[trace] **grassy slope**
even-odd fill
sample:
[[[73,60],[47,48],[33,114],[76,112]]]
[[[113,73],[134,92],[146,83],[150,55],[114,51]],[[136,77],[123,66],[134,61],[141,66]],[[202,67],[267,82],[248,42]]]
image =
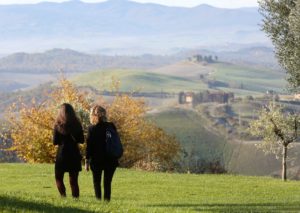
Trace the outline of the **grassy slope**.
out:
[[[235,173],[249,175],[269,175],[281,170],[280,161],[275,159],[274,155],[265,155],[262,151],[257,149],[254,143],[248,143],[242,142],[241,144],[237,142],[231,143],[226,142],[225,133],[221,136],[213,133],[213,129],[210,129],[212,124],[200,117],[199,114],[189,110],[171,108],[159,113],[152,114],[148,117],[157,123],[161,127],[169,133],[176,136],[176,137],[183,147],[188,153],[193,152],[200,158],[208,161],[212,160],[219,159],[225,164],[227,170],[231,173]],[[242,115],[252,115],[248,112],[249,104],[234,104],[234,110],[237,106]],[[292,174],[289,173],[288,178],[294,178]],[[293,168],[289,163],[287,168]],[[205,129],[206,124],[209,130]],[[214,109],[214,106],[209,107]]]
[[[247,123],[239,127],[239,118],[242,122],[240,123],[249,122],[258,117],[258,113],[261,109],[264,102],[258,101],[242,101],[240,102],[230,103],[231,110],[227,114],[219,110],[220,106],[214,103],[201,104],[197,108],[200,115],[202,114],[205,120],[205,123],[210,129],[217,128],[219,129],[215,131],[223,132],[223,136],[227,136],[224,132],[225,128],[231,129],[233,124],[233,129],[238,131],[229,137],[231,152],[227,152],[226,156],[227,168],[230,173],[236,173],[246,175],[280,175],[281,167],[281,159],[276,159],[274,154],[267,155],[261,150],[256,148],[256,144],[261,142],[259,141],[253,141],[241,134],[237,134],[240,130],[243,134],[248,133],[248,127]],[[298,169],[300,164],[299,148],[296,143],[294,146],[289,149],[288,154],[292,160],[288,162],[288,178],[295,178],[299,179]],[[228,116],[235,119],[234,123],[231,119],[227,119],[227,125],[221,123],[217,126],[213,124],[220,118],[226,119]],[[299,109],[298,105],[287,104],[286,107],[290,108],[294,107]],[[209,111],[209,117],[205,114]]]
[[[161,67],[154,69],[151,70],[151,72],[162,74],[170,75],[175,76],[183,77],[191,79],[199,79],[200,74],[201,75],[205,75],[213,71],[213,67],[198,63],[187,61],[181,61],[174,64],[169,65]]]
[[[284,211],[293,212],[298,212],[300,209],[300,198],[299,183],[294,181],[289,181],[285,183],[279,180],[265,177],[255,177],[220,175],[199,175],[154,173],[122,169],[118,169],[114,178],[112,200],[109,204],[97,201],[94,197],[92,186],[92,178],[91,173],[80,172],[79,182],[81,191],[81,196],[77,201],[71,198],[61,199],[58,195],[54,180],[53,169],[53,165],[6,164],[5,164],[1,164],[0,189],[0,212],[67,212],[71,213],[82,212],[200,212],[280,212]],[[67,195],[71,194],[67,183]]]
[[[154,114],[150,116],[150,119],[154,120],[157,124],[169,133],[176,136],[178,140],[186,150],[187,152],[196,151],[199,157],[206,160],[213,159],[223,158],[225,147],[225,140],[221,137],[217,135],[212,133],[204,128],[203,123],[199,115],[195,112],[189,110],[177,109],[172,109]]]
[[[83,86],[87,85],[92,86],[101,90],[111,90],[110,86],[112,81],[112,76],[120,80],[121,84],[120,90],[132,92],[132,91],[153,92],[162,92],[160,91],[168,92],[193,91],[198,91],[207,87],[199,81],[191,80],[186,79],[182,77],[171,76],[167,75],[150,73],[141,71],[121,69],[117,69],[115,70],[108,70],[96,71],[84,74],[79,75],[73,78],[74,82],[78,85]]]
[[[248,67],[244,67],[233,65],[220,63],[212,66],[216,69],[212,72],[211,78],[225,82],[232,83],[243,84],[245,90],[256,92],[265,92],[268,90],[274,90],[278,92],[283,92],[284,87],[285,89],[286,82],[284,79],[285,74],[280,72],[271,70],[259,69]]]
[[[164,91],[168,92],[191,91],[197,91],[207,89],[207,85],[199,79],[200,74],[208,74],[210,79],[212,79],[224,82],[236,88],[218,88],[227,91],[231,91],[239,95],[257,95],[264,93],[268,90],[274,90],[281,93],[285,87],[284,73],[277,72],[279,71],[260,69],[249,67],[245,67],[224,63],[211,64],[206,66],[184,61],[175,64],[163,67],[147,72],[140,70],[136,70],[116,69],[97,71],[79,75],[73,78],[74,82],[79,85],[90,85],[102,89],[110,90],[111,78],[113,76],[121,80],[121,91],[133,91],[140,90],[143,92],[157,92]],[[242,83],[245,89],[237,89]]]

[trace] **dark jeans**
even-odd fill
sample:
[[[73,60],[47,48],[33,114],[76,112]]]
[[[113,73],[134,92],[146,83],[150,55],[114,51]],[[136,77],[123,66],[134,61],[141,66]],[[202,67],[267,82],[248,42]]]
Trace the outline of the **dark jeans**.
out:
[[[93,181],[95,193],[95,195],[97,199],[101,199],[101,179],[102,173],[104,170],[104,200],[109,201],[110,201],[111,197],[111,184],[114,173],[116,169],[116,167],[107,167],[109,168],[97,169],[92,169],[93,177]]]
[[[78,178],[79,172],[77,171],[75,172],[69,172],[69,180],[71,188],[72,194],[72,195],[74,198],[78,198],[79,196],[79,191]],[[56,184],[58,189],[61,196],[65,197],[66,195],[66,190],[63,179],[64,177],[64,172],[56,170],[55,169],[55,174]]]

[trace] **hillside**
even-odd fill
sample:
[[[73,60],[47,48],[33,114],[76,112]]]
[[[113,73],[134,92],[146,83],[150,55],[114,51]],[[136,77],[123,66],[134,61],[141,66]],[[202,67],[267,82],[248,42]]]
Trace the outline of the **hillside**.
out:
[[[226,157],[228,157],[230,152],[230,148],[223,136],[217,133],[210,131],[205,128],[205,124],[201,118],[196,112],[189,110],[171,108],[161,112],[150,114],[148,115],[149,119],[155,122],[158,126],[162,128],[170,134],[175,136],[185,150],[189,156],[189,157],[196,158],[200,160],[210,161],[219,160],[221,163],[226,164]]]
[[[203,71],[202,75],[212,70],[210,68],[200,64],[191,63],[185,60],[190,57],[197,54],[218,56],[219,60],[223,62],[228,62],[232,64],[259,69],[268,69],[279,70],[272,48],[261,46],[263,47],[256,47],[237,49],[239,50],[226,51],[219,49],[208,50],[199,48],[197,49],[187,49],[183,51],[179,50],[169,55],[161,55],[162,53],[156,55],[150,54],[146,54],[134,56],[126,55],[116,55],[112,56],[108,55],[86,53],[69,49],[56,48],[48,50],[44,52],[33,53],[25,52],[20,52],[11,54],[4,57],[0,58],[0,73],[34,73],[39,74],[63,72],[85,72],[98,69],[115,68],[145,68],[157,73],[163,72],[165,74],[177,75],[185,77],[192,77],[199,76],[198,70]]]
[[[243,48],[233,51],[223,50],[225,51],[218,51],[217,55],[218,55],[221,60],[235,64],[246,65],[254,67],[264,67],[270,69],[275,69],[279,70],[281,69],[275,56],[274,49],[270,47],[262,46],[253,46],[251,47]]]
[[[0,5],[0,31],[1,39],[0,44],[2,48],[0,52],[5,53],[20,51],[39,51],[56,47],[71,48],[87,51],[102,51],[112,53],[122,53],[169,52],[178,47],[192,47],[210,44],[221,44],[239,41],[239,43],[263,43],[268,41],[265,36],[260,30],[259,25],[262,18],[256,8],[248,8],[228,9],[218,8],[207,5],[201,5],[192,8],[180,7],[171,7],[155,4],[145,4],[124,0],[113,0],[97,3],[88,3],[75,0],[61,3],[46,2],[37,4]]]
[[[284,73],[280,72],[276,70],[260,68],[253,68],[249,66],[241,66],[228,63],[201,64],[187,61],[183,61],[156,69],[144,70],[118,69],[110,69],[97,71],[79,75],[74,77],[73,79],[76,84],[82,86],[92,86],[101,90],[110,90],[111,79],[112,75],[121,81],[121,86],[120,91],[135,91],[137,90],[143,92],[169,92],[192,91],[198,92],[206,89],[227,91],[234,92],[236,96],[255,95],[260,95],[264,94],[269,90],[273,90],[280,93],[284,92],[286,82],[284,79]]]
[[[197,55],[199,54],[203,56],[208,56],[210,55],[218,57],[219,61],[226,62],[242,66],[247,66],[252,67],[273,69],[277,70],[281,70],[281,69],[275,56],[274,47],[270,45],[266,44],[259,45],[257,44],[244,44],[231,43],[227,44],[224,44],[217,47],[213,47],[209,46],[199,48],[199,47],[188,48],[178,51],[177,55],[185,59],[193,55]]]
[[[247,65],[238,65],[230,63],[221,62],[210,64],[204,64],[186,61],[182,61],[175,64],[166,66],[156,69],[150,69],[155,73],[165,74],[184,77],[190,79],[197,80],[201,80],[202,83],[207,84],[210,82],[211,86],[211,89],[217,89],[234,92],[235,94],[242,95],[255,95],[259,94],[264,93],[269,90],[273,90],[280,93],[284,92],[284,89],[286,85],[285,77],[285,73],[280,71],[268,68],[264,68]]]
[[[208,88],[199,81],[195,80],[189,80],[185,78],[161,74],[156,74],[147,72],[140,70],[116,69],[112,70],[105,70],[92,72],[75,76],[72,80],[76,85],[81,86],[92,86],[100,90],[106,90],[111,91],[111,87],[112,77],[114,77],[121,82],[120,91],[135,92],[133,91],[150,92],[175,92],[177,93],[183,90],[197,91],[202,90]]]
[[[88,54],[69,49],[61,49],[57,48],[39,53],[29,53],[21,52],[12,54],[2,58],[0,58],[0,73],[22,73],[33,74],[31,73],[40,74],[55,73],[66,72],[64,73],[73,72],[85,72],[98,69],[111,68],[155,68],[173,63],[183,58],[175,55],[168,56],[152,55],[149,54],[137,56],[110,56],[104,55]]]
[[[230,146],[231,152],[225,154],[228,160],[226,165],[229,172],[234,173],[248,175],[265,175],[280,176],[281,164],[281,159],[276,159],[275,155],[271,154],[265,154],[262,150],[257,148],[256,144],[262,143],[259,139],[250,135],[249,128],[250,122],[258,118],[258,113],[266,103],[272,101],[272,97],[262,96],[256,98],[250,99],[245,98],[233,101],[227,104],[209,103],[201,103],[194,108],[201,119],[203,125],[210,131],[222,134],[227,140],[227,146]],[[292,179],[299,179],[299,168],[300,158],[298,150],[299,150],[299,143],[297,142],[289,148],[289,158],[291,159],[288,163],[288,176]],[[299,112],[299,103],[295,101],[291,102],[279,101],[275,103],[281,106],[287,111]],[[283,99],[281,95],[279,99]]]
[[[148,114],[148,118],[170,134],[175,136],[182,146],[186,154],[182,159],[182,167],[186,170],[190,169],[191,172],[199,173],[203,166],[199,165],[202,162],[215,162],[219,161],[226,169],[230,173],[248,175],[265,175],[280,176],[281,165],[279,160],[276,159],[274,155],[266,155],[254,145],[260,141],[249,141],[235,132],[241,131],[238,122],[239,115],[242,123],[251,116],[256,116],[253,111],[254,107],[249,104],[244,103],[230,105],[234,111],[233,112],[235,116],[227,117],[224,115],[217,115],[217,111],[224,105],[213,103],[201,105],[202,110],[195,111],[177,108],[166,108],[158,112]],[[297,152],[298,146],[289,150],[289,155],[293,160],[288,163],[288,176],[292,179],[299,179],[298,168],[300,160]],[[244,133],[247,132],[246,127],[242,126]],[[214,115],[214,117],[207,117],[204,115]],[[233,126],[233,120],[237,120],[235,124]],[[222,123],[219,121],[227,122],[229,123]],[[210,112],[205,111],[210,110]]]
[[[284,184],[281,180],[264,177],[254,177],[223,175],[201,175],[179,174],[155,173],[123,169],[118,169],[114,178],[112,186],[112,201],[109,203],[98,202],[94,197],[91,172],[81,172],[79,178],[79,183],[81,192],[79,200],[75,200],[69,197],[62,199],[59,196],[55,184],[53,171],[54,165],[28,164],[1,164],[0,189],[0,211],[9,213],[12,212],[41,212],[52,213],[56,212],[79,213],[106,212],[212,212],[298,212],[300,209],[300,195],[298,187],[299,183],[295,181],[289,181]],[[65,179],[67,190],[67,195],[71,195],[67,176]]]
[[[213,79],[228,83],[229,87],[232,87],[236,89],[240,89],[245,91],[249,91],[265,93],[268,90],[273,90],[277,92],[284,92],[284,88],[286,87],[285,73],[270,69],[254,68],[247,66],[239,66],[232,64],[226,64],[224,67],[224,64],[213,64],[214,69],[209,78]],[[226,89],[221,87],[220,87],[220,89]],[[225,90],[230,90],[229,88]]]
[[[180,61],[176,63],[164,66],[154,69],[150,69],[151,72],[173,76],[182,77],[194,80],[195,79],[199,79],[200,75],[206,75],[213,71],[211,66],[207,66],[199,63],[196,63],[185,60],[186,61]]]

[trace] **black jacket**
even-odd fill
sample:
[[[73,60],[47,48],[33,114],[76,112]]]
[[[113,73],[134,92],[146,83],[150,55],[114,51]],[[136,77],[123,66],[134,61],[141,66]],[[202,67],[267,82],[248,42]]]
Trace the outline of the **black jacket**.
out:
[[[88,130],[87,140],[86,155],[86,159],[90,161],[92,170],[102,169],[107,168],[116,167],[119,165],[117,159],[107,156],[105,151],[106,149],[105,143],[106,141],[106,130],[108,126],[110,126],[116,130],[116,128],[114,124],[109,122],[101,122],[97,124],[90,126]]]
[[[84,142],[84,138],[83,131],[82,129],[75,134],[63,134],[59,132],[56,128],[54,128],[53,139],[53,144],[58,146],[55,164],[55,169],[60,171],[67,172],[81,171],[82,170],[81,165],[81,161],[82,157],[79,149],[78,144],[83,144]]]

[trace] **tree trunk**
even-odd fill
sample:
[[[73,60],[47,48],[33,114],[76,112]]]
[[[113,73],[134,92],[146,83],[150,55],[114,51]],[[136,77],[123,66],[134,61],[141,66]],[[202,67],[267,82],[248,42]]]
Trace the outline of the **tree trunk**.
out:
[[[282,155],[283,153],[282,162],[282,180],[285,181],[287,180],[287,146],[285,146],[283,147],[283,151]]]

